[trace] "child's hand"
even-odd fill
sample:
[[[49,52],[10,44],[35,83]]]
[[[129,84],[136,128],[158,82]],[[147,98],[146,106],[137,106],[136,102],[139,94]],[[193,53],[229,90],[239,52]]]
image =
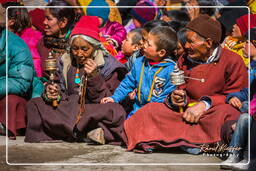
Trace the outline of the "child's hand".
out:
[[[234,107],[240,109],[242,106],[242,104],[240,100],[236,97],[232,97],[229,101],[229,105],[230,104]]]
[[[110,103],[114,103],[114,102],[113,98],[109,97],[105,97],[103,98],[102,98],[100,103],[103,104]]]
[[[137,92],[137,89],[134,89],[133,91],[128,94],[128,95],[130,99],[130,100],[134,100]]]

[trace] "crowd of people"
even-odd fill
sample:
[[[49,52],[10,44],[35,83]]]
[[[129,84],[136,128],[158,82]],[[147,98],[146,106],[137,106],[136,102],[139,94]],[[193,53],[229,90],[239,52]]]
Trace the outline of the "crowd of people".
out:
[[[47,1],[45,8],[25,8],[22,0],[2,0],[0,8],[0,109],[0,134],[15,140],[17,136],[25,136],[25,142],[32,143],[59,141],[121,145],[129,151],[144,153],[156,152],[160,149],[179,148],[190,154],[215,153],[216,151],[202,151],[203,146],[215,147],[221,145],[227,145],[226,160],[221,163],[221,168],[247,170],[250,165],[232,165],[236,163],[247,164],[250,156],[252,160],[256,159],[255,123],[256,103],[256,88],[255,83],[256,63],[256,0],[182,0],[173,2],[166,0],[134,0],[130,1],[96,0],[85,1],[81,0],[57,0]],[[251,133],[251,148],[248,152],[248,129]],[[212,6],[208,8],[198,8],[198,6]],[[129,8],[122,8],[122,6],[132,6]]]

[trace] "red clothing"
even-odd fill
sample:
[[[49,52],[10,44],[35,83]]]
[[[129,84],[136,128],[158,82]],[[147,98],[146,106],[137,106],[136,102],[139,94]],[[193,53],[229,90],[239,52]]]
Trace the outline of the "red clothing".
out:
[[[8,118],[8,130],[13,134],[8,136],[11,136],[16,137],[17,133],[16,131],[23,128],[26,128],[26,105],[27,101],[23,98],[16,95],[8,95],[8,106],[7,104],[8,110],[8,114],[7,112]],[[6,97],[0,99],[0,123],[4,124],[6,127]]]
[[[215,62],[208,64],[200,64],[196,65],[185,58],[180,58],[179,63],[180,68],[185,71],[185,75],[195,78],[204,78],[206,82],[202,82],[195,80],[188,79],[183,87],[187,91],[188,102],[199,101],[201,97],[208,96],[211,100],[211,108],[202,115],[198,124],[188,124],[182,120],[182,114],[177,112],[173,111],[164,104],[158,103],[149,103],[136,112],[132,117],[125,121],[124,126],[128,141],[128,150],[131,150],[145,147],[145,143],[149,147],[154,149],[159,146],[164,147],[172,147],[184,145],[194,147],[203,144],[215,143],[221,140],[220,135],[222,125],[227,121],[232,120],[236,120],[239,116],[239,112],[229,104],[225,104],[226,95],[232,92],[237,92],[241,89],[247,86],[248,77],[246,68],[239,55],[223,48],[220,54],[220,58]]]

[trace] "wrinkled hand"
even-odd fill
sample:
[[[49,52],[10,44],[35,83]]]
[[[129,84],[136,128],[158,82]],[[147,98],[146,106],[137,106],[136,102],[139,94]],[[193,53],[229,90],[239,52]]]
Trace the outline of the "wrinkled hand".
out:
[[[198,123],[199,120],[202,115],[206,110],[206,106],[204,102],[199,102],[199,103],[191,107],[187,108],[185,112],[183,114],[183,116],[182,116],[185,121],[189,123],[194,123],[194,124]]]
[[[100,103],[103,104],[110,103],[114,103],[114,102],[113,98],[109,97],[105,97],[103,98],[102,98]]]
[[[50,100],[56,100],[58,97],[60,91],[60,87],[55,83],[53,84],[47,84],[45,90],[47,92],[45,92],[47,96]]]
[[[240,109],[242,107],[242,103],[241,102],[237,97],[233,97],[229,100],[229,104],[236,108]]]
[[[84,66],[84,70],[85,72],[88,76],[92,76],[96,74],[97,72],[97,66],[96,62],[93,61],[95,60],[89,59],[85,61]]]
[[[185,106],[186,104],[185,100],[186,96],[186,92],[183,90],[174,90],[171,95],[171,100],[173,105],[180,106]]]

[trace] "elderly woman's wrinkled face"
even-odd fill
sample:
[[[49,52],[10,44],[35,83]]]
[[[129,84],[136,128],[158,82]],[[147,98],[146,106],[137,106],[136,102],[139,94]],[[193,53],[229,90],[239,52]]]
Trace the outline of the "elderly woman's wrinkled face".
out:
[[[80,37],[78,37],[74,39],[71,45],[71,53],[74,58],[77,62],[77,64],[82,65],[86,62],[87,59],[92,58],[92,56],[94,51],[94,47],[87,41]]]
[[[206,45],[206,44],[205,40],[201,40],[203,39],[197,35],[198,34],[192,31],[187,31],[186,36],[186,40],[187,40],[185,45],[185,49],[189,56],[191,58],[195,60],[205,61],[205,59],[208,59],[209,48]]]

